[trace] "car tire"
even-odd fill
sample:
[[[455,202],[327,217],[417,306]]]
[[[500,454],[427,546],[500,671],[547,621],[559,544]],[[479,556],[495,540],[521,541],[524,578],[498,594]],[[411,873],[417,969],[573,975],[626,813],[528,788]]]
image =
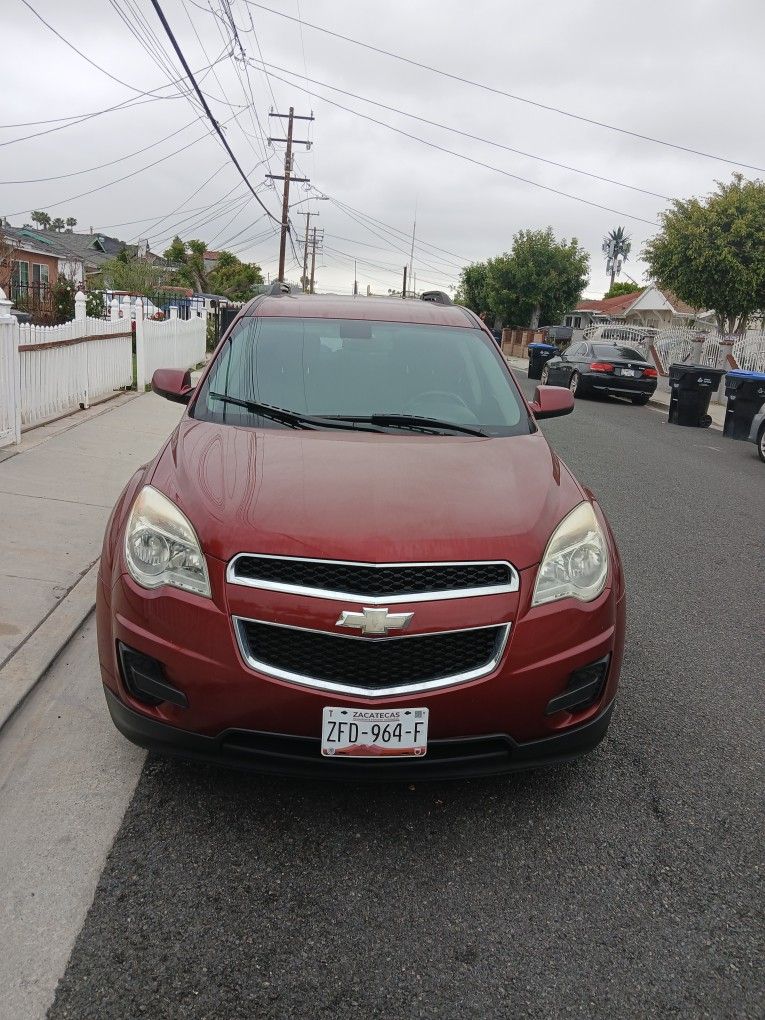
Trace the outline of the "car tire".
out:
[[[576,397],[578,393],[582,393],[579,388],[581,377],[579,372],[574,371],[570,377],[568,387],[573,396]]]
[[[765,463],[765,423],[759,431],[757,442],[757,448],[760,459]]]
[[[546,364],[542,369],[540,381],[541,385],[549,385],[549,369]]]
[[[649,395],[640,395],[631,397],[631,400],[634,405],[643,406],[647,405],[649,403],[650,397]]]

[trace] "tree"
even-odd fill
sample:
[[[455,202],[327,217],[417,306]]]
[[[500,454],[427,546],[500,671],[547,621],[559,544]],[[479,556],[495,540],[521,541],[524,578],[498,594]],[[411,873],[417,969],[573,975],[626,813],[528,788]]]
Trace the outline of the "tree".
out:
[[[236,256],[229,252],[224,251],[219,253],[216,265],[208,274],[208,281],[213,293],[217,293],[225,296],[234,301],[245,301],[253,296],[253,290],[256,285],[263,283],[262,271],[258,265],[243,263]]]
[[[615,276],[620,274],[622,263],[627,260],[631,249],[631,241],[623,227],[620,226],[610,232],[604,239],[602,249],[606,257],[606,268],[610,275],[610,284],[613,288]]]
[[[103,263],[100,273],[101,281],[106,289],[124,291],[149,297],[153,297],[165,281],[166,271],[162,268],[140,259],[136,258],[125,257],[121,254]]]
[[[718,182],[717,190],[705,199],[674,200],[671,208],[662,214],[662,231],[646,243],[643,254],[653,278],[695,309],[714,310],[720,331],[729,334],[745,332],[750,319],[765,310],[765,181],[747,181],[737,172],[729,183]]]
[[[549,226],[546,230],[527,230],[518,232],[514,237],[511,251],[488,261],[486,290],[491,313],[508,325],[536,327],[540,324],[557,324],[577,302],[588,283],[589,255],[581,247],[576,239],[557,241]]]
[[[604,295],[604,299],[605,299],[637,292],[642,291],[643,288],[631,282],[613,282],[609,289]]]
[[[65,220],[60,217],[56,217],[51,221],[50,228],[51,229],[59,232],[63,230],[65,225]]]
[[[51,225],[51,217],[43,211],[32,211],[31,218],[32,222],[41,229],[50,229]]]
[[[192,240],[184,243],[176,234],[169,248],[165,251],[164,256],[172,265],[178,282],[198,292],[209,293],[210,289],[204,265],[204,254],[207,249],[205,242],[200,240]]]
[[[76,218],[70,216],[66,219],[65,224],[69,232],[71,232],[78,222]]]
[[[14,270],[18,252],[17,248],[13,241],[4,237],[0,231],[0,286],[7,297],[12,296],[11,291]]]
[[[196,240],[185,242],[176,236],[164,255],[174,269],[176,280],[198,292],[219,294],[236,301],[246,300],[253,296],[255,286],[264,282],[259,265],[244,263],[232,253],[225,251],[219,252],[215,265],[209,270],[205,270],[204,257],[207,247],[204,241]]]
[[[491,312],[487,290],[487,281],[488,267],[486,262],[481,263],[474,263],[462,269],[455,299],[456,303],[466,306],[476,313]]]

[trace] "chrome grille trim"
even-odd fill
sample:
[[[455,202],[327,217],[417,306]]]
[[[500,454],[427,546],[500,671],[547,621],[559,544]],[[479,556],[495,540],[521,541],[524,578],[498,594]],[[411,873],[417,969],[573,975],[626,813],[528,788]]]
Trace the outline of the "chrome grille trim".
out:
[[[233,623],[240,655],[248,667],[261,674],[313,689],[374,699],[424,692],[462,684],[489,675],[498,667],[507,646],[512,623],[486,625],[481,627],[452,629],[443,631],[429,631],[423,634],[412,634],[380,638],[351,635],[281,624],[270,621],[233,616]],[[243,628],[248,622],[298,631],[306,631],[349,641],[372,642],[404,641],[441,634],[460,633],[471,630],[502,629],[503,634],[491,659],[474,669],[424,682],[402,685],[377,690],[346,684],[331,682],[280,669],[271,664],[258,661],[252,654]]]
[[[375,563],[303,557],[292,557],[263,553],[242,552],[234,556],[229,562],[226,569],[226,581],[231,584],[264,590],[339,601],[363,602],[371,606],[382,606],[412,602],[446,600],[512,593],[520,590],[518,571],[507,560],[435,561],[421,561],[386,563]],[[446,567],[500,565],[509,569],[510,581],[505,584],[447,590],[376,596],[361,593],[326,589],[279,582],[241,577],[236,572],[236,563],[242,557],[254,559],[283,560],[293,562],[332,564],[351,567],[355,566],[371,569]]]

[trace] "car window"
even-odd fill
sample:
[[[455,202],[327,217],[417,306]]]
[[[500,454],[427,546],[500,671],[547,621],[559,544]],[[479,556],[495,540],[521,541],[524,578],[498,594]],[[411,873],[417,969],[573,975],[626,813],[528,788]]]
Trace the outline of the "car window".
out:
[[[477,329],[373,321],[249,316],[242,319],[220,351],[194,405],[192,416],[230,424],[277,428],[282,426],[210,395],[214,393],[267,404],[313,416],[369,416],[375,414],[415,415],[475,427],[496,435],[527,434],[530,428],[526,409],[493,341]]]
[[[565,357],[569,360],[575,360],[584,350],[586,346],[580,343],[575,345],[567,350],[565,353]]]
[[[631,360],[644,360],[644,356],[640,353],[632,348],[619,345],[594,345],[594,353],[597,358],[613,358]]]

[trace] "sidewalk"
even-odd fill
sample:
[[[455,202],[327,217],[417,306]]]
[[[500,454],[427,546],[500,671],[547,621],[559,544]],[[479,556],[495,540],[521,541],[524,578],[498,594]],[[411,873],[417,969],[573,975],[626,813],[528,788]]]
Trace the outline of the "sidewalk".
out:
[[[0,462],[0,637],[0,728],[94,605],[95,569],[108,516],[121,489],[135,470],[153,456],[178,421],[182,408],[149,393],[118,398],[81,417],[77,415],[25,434],[17,452]]]

